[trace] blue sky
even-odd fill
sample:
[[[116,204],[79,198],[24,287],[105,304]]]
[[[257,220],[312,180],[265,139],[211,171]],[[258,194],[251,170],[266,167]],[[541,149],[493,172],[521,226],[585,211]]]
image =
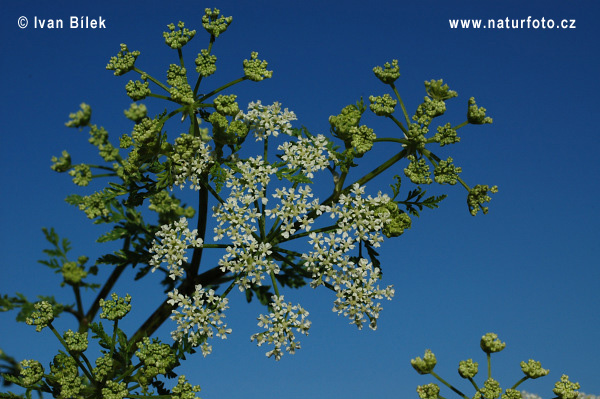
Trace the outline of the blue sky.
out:
[[[95,155],[84,134],[63,126],[82,101],[93,106],[93,122],[105,127],[114,139],[132,128],[121,112],[131,104],[123,85],[134,76],[115,77],[104,67],[122,43],[142,52],[136,65],[159,77],[178,56],[163,43],[162,34],[167,24],[181,20],[199,33],[184,50],[188,64],[209,41],[199,22],[205,7],[217,7],[235,19],[227,32],[217,40],[213,51],[218,57],[218,73],[205,82],[210,90],[242,75],[241,62],[256,50],[274,72],[273,79],[259,83],[246,82],[233,88],[241,105],[260,98],[264,103],[283,102],[314,133],[328,133],[328,117],[359,98],[388,92],[372,74],[373,67],[398,58],[402,75],[396,84],[411,114],[424,97],[424,80],[444,79],[460,96],[448,102],[447,121],[463,122],[467,99],[473,95],[495,123],[461,129],[462,143],[437,151],[441,157],[453,156],[468,184],[496,184],[501,191],[493,197],[488,216],[470,217],[465,203],[466,193],[461,187],[431,187],[431,192],[450,194],[439,210],[424,212],[404,236],[387,242],[380,251],[385,283],[395,285],[395,300],[385,303],[377,331],[359,331],[331,311],[333,295],[327,291],[306,289],[285,294],[308,309],[313,325],[299,352],[276,363],[251,341],[260,307],[232,294],[228,320],[234,332],[227,341],[213,342],[213,355],[190,360],[179,370],[202,387],[201,398],[307,397],[324,398],[417,398],[415,387],[433,380],[415,373],[408,361],[430,348],[438,356],[437,372],[471,393],[456,372],[458,361],[469,358],[484,363],[478,340],[485,332],[497,332],[509,347],[496,356],[495,376],[506,388],[521,377],[519,361],[533,358],[552,371],[549,376],[520,386],[550,399],[552,387],[564,372],[580,383],[584,392],[599,394],[600,271],[598,267],[599,177],[597,122],[600,86],[599,7],[596,1],[465,2],[335,1],[247,1],[103,2],[2,2],[0,67],[4,92],[0,145],[3,227],[0,231],[2,250],[0,293],[51,294],[71,303],[69,290],[55,293],[60,278],[36,263],[46,245],[40,228],[53,226],[73,242],[73,256],[101,254],[94,240],[105,227],[91,225],[82,213],[62,201],[70,192],[87,193],[72,184],[69,177],[50,171],[50,158],[65,149],[80,160]],[[0,347],[18,359],[37,358],[48,362],[58,345],[49,333],[36,334],[31,327],[13,324],[14,314],[0,314]],[[575,20],[576,29],[450,29],[448,19],[526,19],[529,15],[534,19]],[[107,29],[19,29],[18,17],[68,20],[70,16],[104,17]],[[115,289],[120,293],[131,292],[140,320],[163,298],[156,280],[138,286],[124,280]],[[365,121],[382,137],[398,134],[391,123],[371,115]],[[385,156],[385,147],[364,160],[368,166]],[[147,102],[151,112],[160,112],[165,103]],[[71,328],[69,317],[62,317],[61,328]],[[387,181],[377,180],[383,190]]]

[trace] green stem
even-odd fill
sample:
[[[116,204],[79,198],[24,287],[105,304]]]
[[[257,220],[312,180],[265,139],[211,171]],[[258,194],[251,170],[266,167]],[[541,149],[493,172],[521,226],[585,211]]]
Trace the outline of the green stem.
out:
[[[118,319],[116,319],[115,321],[114,319],[113,330],[112,343],[110,353],[110,358],[112,359],[113,357],[116,344],[116,338],[118,327]]]
[[[445,385],[460,396],[465,399],[471,399],[464,394],[460,391],[451,385],[435,373],[436,372],[430,371],[431,375],[435,377],[439,381]]]
[[[273,270],[272,272],[271,270],[270,275],[274,290],[276,296],[278,297],[280,296],[276,279]]]
[[[169,90],[167,86],[166,86],[161,82],[157,80],[148,74],[142,71],[136,67],[134,67],[133,70],[137,72],[141,75],[145,75],[147,78],[148,79],[157,85],[162,88],[166,91],[169,92]]]
[[[396,88],[394,83],[390,83],[390,85],[392,88],[400,104],[407,123],[407,126],[410,126],[411,122],[407,111],[401,97],[398,92]]]
[[[487,365],[488,375],[488,379],[491,379],[492,374],[491,371],[491,354],[489,353],[487,353]]]
[[[377,138],[373,141],[376,142],[391,142],[403,144],[408,144],[410,143],[409,140],[405,139],[395,138]]]
[[[83,312],[83,308],[81,299],[80,290],[78,285],[72,285],[73,289],[76,300],[77,308],[77,317],[80,323],[84,316]]]
[[[209,93],[202,96],[199,100],[201,102],[222,91],[236,84],[248,79],[246,76],[243,77],[235,80],[216,89]]]
[[[407,133],[408,135],[408,131],[407,128],[405,128],[403,124],[399,121],[392,115],[387,116],[395,122],[398,127],[402,130],[406,138]]]
[[[460,124],[455,127],[452,128],[455,130],[457,130],[469,124],[469,123],[470,122],[466,121]]]
[[[530,378],[527,376],[525,376],[518,381],[518,382],[513,385],[511,389],[515,389],[522,383],[528,379]]]
[[[181,68],[185,68],[183,56],[181,48],[178,48],[178,54]]]
[[[176,101],[171,98],[166,96],[153,93],[151,93],[147,96],[150,97],[166,100],[169,101],[177,103],[176,102]]]
[[[479,388],[478,386],[475,382],[471,377],[468,377],[468,379],[471,383],[477,392],[478,390],[479,392]]]

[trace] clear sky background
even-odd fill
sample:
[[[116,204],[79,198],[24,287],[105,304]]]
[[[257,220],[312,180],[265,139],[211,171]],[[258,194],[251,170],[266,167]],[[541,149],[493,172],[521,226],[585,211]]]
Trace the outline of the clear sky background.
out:
[[[202,388],[202,398],[416,398],[416,386],[434,381],[415,372],[408,361],[430,348],[438,356],[437,372],[472,396],[472,389],[455,373],[459,361],[469,358],[486,363],[478,341],[485,332],[495,332],[509,345],[494,358],[494,376],[507,388],[522,377],[519,361],[534,358],[551,371],[549,376],[519,387],[551,399],[553,386],[563,373],[581,383],[583,392],[600,394],[600,313],[598,143],[600,7],[596,1],[498,1],[494,2],[310,1],[240,1],[116,2],[1,2],[0,32],[2,89],[0,152],[2,162],[0,294],[53,294],[67,302],[73,302],[70,290],[56,291],[61,278],[37,263],[46,247],[41,228],[53,226],[74,244],[73,256],[96,256],[106,250],[93,242],[107,226],[92,226],[83,213],[63,202],[67,194],[92,192],[75,187],[67,176],[50,171],[50,158],[68,148],[74,163],[95,158],[86,134],[63,126],[82,101],[93,106],[92,122],[104,126],[115,140],[132,126],[122,113],[131,104],[123,85],[135,76],[116,77],[104,67],[122,43],[142,52],[136,65],[161,78],[169,64],[177,62],[177,53],[164,45],[162,34],[167,24],[181,20],[198,34],[184,49],[188,66],[209,40],[199,21],[205,7],[217,7],[235,19],[227,32],[215,42],[218,72],[204,82],[208,90],[243,75],[241,62],[256,50],[274,72],[273,78],[261,83],[246,82],[228,91],[237,94],[241,106],[259,98],[265,103],[281,101],[314,133],[328,133],[328,117],[362,97],[389,92],[372,74],[373,67],[398,58],[402,76],[396,83],[410,114],[424,98],[423,81],[443,78],[460,96],[448,102],[447,121],[463,122],[468,98],[474,96],[494,120],[494,124],[460,129],[461,143],[436,151],[443,157],[452,156],[469,184],[498,184],[488,215],[469,216],[464,188],[432,186],[432,193],[449,193],[439,210],[424,212],[404,236],[386,242],[381,250],[385,284],[395,284],[396,298],[384,304],[377,331],[359,330],[331,311],[333,296],[329,291],[305,289],[285,295],[308,309],[313,324],[309,337],[302,337],[302,350],[277,362],[264,356],[266,350],[250,342],[261,307],[233,293],[227,319],[234,332],[227,341],[213,341],[213,354],[204,359],[199,353],[178,370]],[[14,322],[14,314],[0,314],[0,347],[17,359],[36,358],[47,364],[59,346],[52,335]],[[450,30],[448,19],[528,18],[574,19],[576,29]],[[135,318],[142,321],[163,297],[156,279],[138,285],[124,281],[114,288],[119,294],[132,293]],[[33,17],[67,19],[71,16],[104,17],[107,29],[33,29]],[[399,134],[391,122],[369,115],[364,120],[381,137]],[[384,159],[387,150],[376,148],[366,164]],[[151,113],[161,112],[166,103],[147,101]],[[63,330],[74,326],[67,314],[57,324]],[[27,16],[30,26],[21,30],[16,23],[20,16]],[[442,390],[444,397],[453,398],[454,393]],[[159,333],[168,338],[168,326]],[[387,181],[377,180],[383,190]]]

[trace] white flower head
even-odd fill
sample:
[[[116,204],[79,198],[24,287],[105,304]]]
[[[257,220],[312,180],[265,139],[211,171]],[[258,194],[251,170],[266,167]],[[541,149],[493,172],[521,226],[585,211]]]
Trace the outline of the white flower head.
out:
[[[267,358],[274,356],[275,360],[279,360],[283,355],[283,347],[289,354],[294,354],[296,349],[300,349],[300,342],[296,340],[294,331],[307,335],[312,323],[307,318],[309,313],[299,305],[293,306],[291,302],[286,303],[283,296],[279,296],[273,295],[271,304],[272,312],[267,315],[260,315],[258,326],[267,330],[250,336],[252,341],[257,341],[257,345],[260,346],[265,343],[274,345],[274,348],[266,353]]]
[[[248,113],[240,112],[235,119],[241,119],[253,129],[257,141],[261,141],[262,139],[271,135],[275,137],[281,132],[287,134],[291,134],[291,121],[297,120],[295,113],[285,108],[282,112],[280,103],[276,101],[273,105],[265,106],[259,101],[249,103],[248,109]]]
[[[212,352],[212,346],[208,343],[208,339],[217,336],[225,340],[232,330],[227,327],[223,320],[226,316],[222,313],[228,308],[228,299],[215,294],[214,290],[204,290],[201,285],[196,285],[194,294],[191,298],[185,295],[180,294],[177,289],[168,294],[169,298],[168,303],[177,307],[172,312],[171,319],[177,321],[177,329],[171,333],[172,338],[177,341],[182,342],[185,338],[194,346],[201,346],[202,354],[206,356]]]
[[[153,273],[163,262],[167,264],[170,278],[174,280],[183,276],[183,262],[187,262],[186,250],[189,248],[198,248],[202,246],[203,242],[201,238],[197,238],[197,230],[189,231],[186,217],[181,217],[180,220],[170,224],[162,225],[160,229],[156,234],[157,239],[154,240],[153,245],[148,252],[155,254],[149,262]]]

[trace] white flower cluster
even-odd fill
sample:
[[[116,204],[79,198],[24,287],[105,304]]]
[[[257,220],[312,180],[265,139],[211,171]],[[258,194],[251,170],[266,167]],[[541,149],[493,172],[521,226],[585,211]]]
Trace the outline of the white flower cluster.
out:
[[[159,240],[154,240],[153,245],[148,252],[155,253],[149,262],[153,273],[163,262],[167,263],[170,278],[174,280],[179,277],[183,277],[183,271],[182,264],[188,260],[185,254],[187,249],[192,247],[197,248],[201,247],[203,243],[202,239],[197,237],[197,230],[189,231],[186,217],[181,217],[180,220],[168,225],[163,225],[156,235]]]
[[[525,391],[520,391],[522,396],[522,399],[543,399],[539,395]],[[600,395],[596,395],[588,394],[583,392],[579,392],[577,398],[580,399],[600,399]]]
[[[212,346],[206,341],[216,335],[224,340],[231,331],[223,321],[224,317],[223,311],[228,308],[228,299],[216,295],[213,289],[208,290],[203,289],[201,285],[197,285],[192,298],[181,294],[176,289],[168,294],[169,298],[168,303],[177,307],[177,310],[173,310],[171,319],[176,321],[178,326],[176,331],[171,332],[172,339],[181,342],[186,338],[194,346],[201,346],[202,354],[206,356],[212,352]]]
[[[266,353],[267,358],[273,356],[279,361],[283,354],[282,347],[290,354],[294,354],[296,349],[300,349],[300,342],[296,340],[294,330],[307,336],[311,323],[307,318],[309,313],[299,305],[293,306],[291,302],[285,303],[283,296],[277,296],[273,295],[271,304],[272,312],[268,315],[260,315],[258,326],[265,329],[266,331],[252,335],[251,340],[257,342],[258,347],[265,343],[274,345],[274,348]]]
[[[185,187],[186,180],[190,182],[189,188],[197,191],[201,189],[200,177],[210,166],[212,162],[210,151],[210,147],[204,143],[200,143],[200,147],[198,150],[196,155],[189,160],[183,159],[179,159],[175,164],[174,185],[182,189]]]
[[[277,169],[262,161],[261,157],[236,162],[236,169],[241,176],[236,176],[236,172],[232,170],[227,171],[226,185],[231,191],[227,199],[221,204],[213,208],[213,214],[218,222],[214,229],[215,235],[215,241],[221,240],[225,235],[232,240],[232,245],[227,247],[227,252],[219,262],[222,270],[238,275],[238,283],[241,291],[248,288],[253,284],[260,285],[265,273],[279,273],[279,265],[268,258],[271,253],[271,246],[267,243],[259,242],[257,234],[257,226],[261,213],[257,203],[265,205],[268,201],[265,195],[267,186]]]
[[[287,134],[291,134],[291,121],[297,120],[295,113],[285,108],[282,113],[280,103],[276,101],[273,105],[265,106],[259,101],[249,103],[248,109],[248,113],[240,112],[235,119],[242,119],[245,123],[249,124],[254,131],[257,141],[261,141],[262,139],[271,135],[275,137],[281,132]]]
[[[286,162],[289,169],[300,169],[311,180],[314,176],[313,172],[324,170],[329,166],[329,161],[336,159],[334,154],[327,149],[327,140],[323,134],[309,138],[300,138],[295,142],[289,141],[279,146],[278,149],[283,151],[282,160]]]
[[[389,197],[380,194],[374,198],[370,196],[364,199],[364,188],[354,185],[350,195],[341,195],[338,204],[324,209],[333,218],[337,218],[336,230],[328,233],[311,233],[309,242],[314,249],[302,257],[306,260],[306,267],[312,274],[313,280],[310,285],[314,287],[327,283],[337,292],[333,310],[350,318],[352,323],[361,329],[367,316],[370,328],[375,329],[381,307],[380,303],[374,301],[382,298],[391,299],[395,293],[391,285],[381,289],[376,283],[381,277],[380,270],[362,257],[356,263],[349,253],[361,241],[365,241],[374,247],[378,247],[383,239],[381,232],[385,221],[375,214],[374,209],[390,201]]]
[[[295,223],[299,221],[301,230],[309,231],[314,220],[306,215],[314,209],[320,209],[318,198],[308,202],[313,196],[310,186],[305,186],[276,189],[276,193],[271,196],[281,202],[272,209],[267,209],[264,213],[272,218],[278,218],[276,222],[280,222],[279,230],[284,238],[288,238],[296,232]]]

